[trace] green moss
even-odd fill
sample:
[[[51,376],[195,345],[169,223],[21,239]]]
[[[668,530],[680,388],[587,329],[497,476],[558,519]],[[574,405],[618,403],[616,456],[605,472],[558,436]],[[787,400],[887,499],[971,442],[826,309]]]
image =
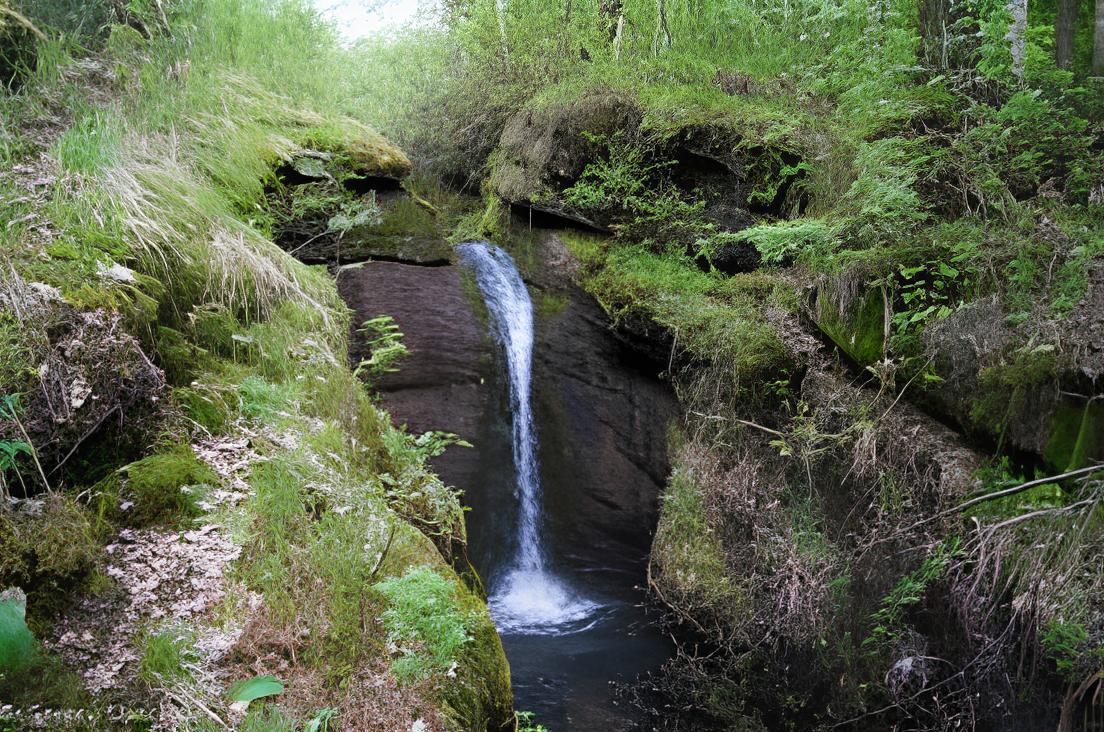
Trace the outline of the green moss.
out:
[[[436,220],[432,213],[424,206],[411,197],[402,196],[385,206],[381,223],[371,229],[377,234],[395,236],[430,237],[437,236],[438,232]]]
[[[720,538],[714,533],[705,515],[704,499],[693,472],[684,465],[674,470],[664,494],[659,523],[653,542],[651,555],[654,569],[663,587],[676,595],[678,604],[699,608],[737,628],[750,617],[749,599],[743,589],[734,583],[728,570]]]
[[[249,344],[241,341],[242,327],[238,320],[226,307],[216,304],[205,304],[194,308],[188,317],[189,334],[196,345],[217,355],[232,358],[247,348]]]
[[[210,358],[208,352],[192,343],[178,330],[163,326],[158,326],[155,350],[157,364],[162,368],[169,384],[178,385],[190,383],[197,375],[210,366]]]
[[[41,631],[66,601],[70,588],[80,583],[94,567],[100,553],[101,545],[94,529],[90,512],[73,498],[63,494],[51,494],[32,512],[5,509],[0,514],[0,583],[4,586],[15,585],[25,588],[29,599],[30,625],[34,631]]]
[[[334,154],[337,158],[335,165],[346,165],[351,172],[357,175],[380,177],[402,178],[409,174],[411,167],[410,161],[402,151],[390,143],[380,134],[359,122],[348,118],[339,117],[327,119],[306,129],[299,137],[298,142],[306,147]]]
[[[1066,471],[1083,467],[1090,460],[1098,460],[1104,457],[1104,403],[1098,400],[1091,400],[1082,405],[1063,403],[1057,409],[1050,428],[1050,435],[1042,451],[1043,457],[1052,468],[1059,471]]]
[[[210,433],[215,435],[225,433],[232,419],[234,411],[223,390],[213,386],[193,382],[191,386],[174,388],[172,392],[172,402],[181,408],[185,416],[202,427]]]
[[[464,730],[493,730],[505,728],[513,713],[513,707],[510,670],[499,635],[489,615],[484,599],[468,589],[457,578],[457,604],[468,619],[469,640],[461,649],[457,678],[444,689],[444,703],[457,728]]]
[[[1045,344],[1035,347],[1025,347],[1016,351],[999,363],[982,369],[979,375],[978,392],[974,399],[970,415],[974,422],[991,433],[999,436],[1001,442],[1007,426],[1019,417],[1030,402],[1029,397],[1034,391],[1052,382],[1059,370],[1058,353],[1053,345]],[[1064,425],[1063,432],[1069,432]]]
[[[439,231],[436,219],[430,211],[411,197],[404,195],[381,204],[382,214],[378,223],[356,226],[343,233],[337,250],[344,259],[355,259],[374,256],[393,258],[418,262],[447,261],[451,254],[451,247]]]
[[[140,525],[171,520],[180,517],[199,515],[200,510],[198,503],[203,491],[207,486],[217,483],[218,477],[209,467],[198,459],[190,447],[183,445],[168,451],[147,457],[121,468],[119,472],[125,477],[124,494],[132,499],[134,504],[129,511],[129,516]]]
[[[815,311],[815,323],[849,357],[862,366],[870,365],[883,359],[885,344],[885,295],[881,288],[866,290],[858,299],[841,309],[834,304],[830,292],[822,291],[818,296]]]
[[[773,297],[776,282],[765,288],[763,276],[741,275],[727,279],[702,271],[687,257],[679,255],[660,255],[635,247],[621,247],[610,252],[603,266],[585,278],[584,285],[615,319],[643,315],[677,337],[677,347],[704,361],[718,365],[725,370],[729,383],[737,389],[753,389],[765,375],[785,369],[789,362],[789,357],[773,326],[764,319],[763,304]]]
[[[540,290],[535,292],[534,303],[534,310],[537,317],[544,319],[555,317],[563,312],[570,303],[570,298],[566,293]]]
[[[152,687],[168,685],[176,681],[191,678],[191,673],[187,667],[187,663],[196,661],[193,649],[196,639],[195,632],[186,626],[169,624],[157,629],[146,632],[138,641],[141,654],[138,673],[139,678]]]
[[[399,649],[399,655],[392,660],[392,671],[400,681],[411,683],[424,680],[432,675],[446,672],[457,662],[462,647],[470,640],[467,615],[458,606],[456,584],[427,567],[411,567],[402,576],[379,581],[372,587],[386,599],[387,607],[380,617],[387,631],[387,640]]]
[[[598,266],[604,261],[608,237],[601,235],[575,231],[565,231],[560,233],[560,238],[574,257],[578,259],[583,266],[588,268]]]

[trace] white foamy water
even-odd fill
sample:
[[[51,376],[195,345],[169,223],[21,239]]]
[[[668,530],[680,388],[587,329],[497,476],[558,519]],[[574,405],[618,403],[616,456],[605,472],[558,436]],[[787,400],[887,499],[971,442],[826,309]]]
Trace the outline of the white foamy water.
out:
[[[598,608],[597,604],[580,597],[548,569],[542,540],[541,525],[542,505],[536,435],[531,408],[531,385],[533,338],[533,311],[528,291],[511,257],[503,250],[487,242],[461,244],[458,249],[462,263],[473,271],[490,316],[492,335],[503,350],[507,367],[512,423],[512,448],[515,473],[515,494],[519,505],[515,553],[510,567],[503,576],[492,583],[489,604],[492,616],[502,631],[523,633],[554,633],[579,624]]]

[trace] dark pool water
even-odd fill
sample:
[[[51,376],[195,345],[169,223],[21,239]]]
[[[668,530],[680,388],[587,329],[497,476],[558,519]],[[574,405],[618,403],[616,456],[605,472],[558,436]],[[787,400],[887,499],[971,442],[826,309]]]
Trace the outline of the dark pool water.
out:
[[[573,522],[571,493],[586,486],[558,486],[545,488],[547,527],[552,570],[574,593],[597,606],[585,619],[547,633],[501,633],[511,668],[516,708],[534,712],[538,720],[553,732],[645,729],[643,716],[618,694],[617,685],[635,682],[638,677],[658,669],[673,653],[673,643],[655,623],[656,611],[647,607],[644,590],[646,551],[611,540],[603,541],[591,535],[585,542],[567,527]],[[472,560],[491,589],[509,565],[511,542],[501,535],[501,527],[514,517],[507,505],[512,499],[512,486],[501,482],[501,470],[488,466],[481,489],[473,492],[468,501],[473,510],[469,515]],[[555,471],[554,463],[542,467],[550,474]]]

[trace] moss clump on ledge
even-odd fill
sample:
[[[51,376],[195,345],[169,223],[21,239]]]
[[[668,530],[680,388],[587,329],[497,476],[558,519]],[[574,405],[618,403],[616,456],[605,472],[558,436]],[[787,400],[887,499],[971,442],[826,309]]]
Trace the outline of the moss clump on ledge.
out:
[[[144,525],[162,520],[191,517],[200,514],[199,502],[205,491],[218,482],[218,477],[210,467],[200,461],[188,445],[180,445],[170,450],[147,457],[120,468],[119,499],[133,505],[123,512],[122,505],[117,506],[129,521]]]
[[[868,366],[884,359],[886,347],[886,295],[883,289],[877,288],[862,292],[854,302],[839,305],[834,301],[830,291],[819,291],[814,310],[816,325],[846,354],[861,366]]]
[[[306,148],[318,150],[333,156],[330,166],[358,176],[399,179],[405,178],[411,172],[411,162],[403,151],[392,144],[377,132],[364,124],[349,118],[327,119],[320,124],[310,126],[298,138],[299,143]]]

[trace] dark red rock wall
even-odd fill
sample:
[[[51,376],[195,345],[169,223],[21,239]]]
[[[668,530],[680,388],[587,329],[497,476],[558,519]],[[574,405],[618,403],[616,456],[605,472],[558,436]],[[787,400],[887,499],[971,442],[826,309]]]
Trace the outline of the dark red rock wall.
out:
[[[677,415],[677,402],[669,388],[655,378],[655,363],[642,359],[613,335],[602,310],[582,291],[560,284],[567,303],[558,313],[537,317],[532,395],[540,444],[541,473],[552,554],[584,567],[600,556],[615,567],[640,568],[647,553],[658,510],[658,498],[667,473],[666,438],[668,423]],[[509,437],[510,417],[498,352],[463,285],[461,271],[454,266],[430,267],[384,262],[373,262],[340,271],[337,284],[357,323],[381,314],[391,315],[399,326],[410,354],[397,373],[387,375],[375,384],[396,421],[413,431],[440,430],[455,432],[473,444],[474,448],[452,447],[432,464],[444,480],[466,492],[474,561],[486,573],[498,558],[510,555],[501,546],[513,540],[512,500],[513,468]],[[364,336],[354,334],[351,356],[354,362],[367,355]]]

